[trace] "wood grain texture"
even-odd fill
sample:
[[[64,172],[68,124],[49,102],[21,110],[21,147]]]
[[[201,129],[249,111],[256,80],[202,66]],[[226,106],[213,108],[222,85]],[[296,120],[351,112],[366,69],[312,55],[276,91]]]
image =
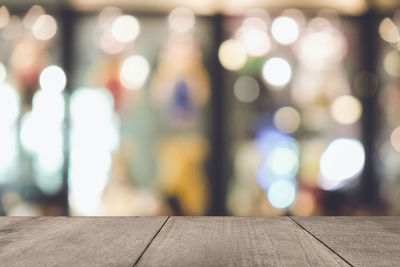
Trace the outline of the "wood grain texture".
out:
[[[348,266],[345,262],[294,222],[288,217],[171,217],[156,237],[138,262],[138,266]]]
[[[358,266],[400,266],[400,217],[292,217],[298,223],[353,265]]]
[[[0,266],[132,266],[143,252],[168,217],[50,217],[32,217],[23,219],[3,217],[0,221]]]

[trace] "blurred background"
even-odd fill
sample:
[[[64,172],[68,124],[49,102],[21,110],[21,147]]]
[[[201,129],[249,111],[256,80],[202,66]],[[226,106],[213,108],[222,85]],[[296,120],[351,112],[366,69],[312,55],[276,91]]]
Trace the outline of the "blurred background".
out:
[[[0,6],[0,215],[290,215],[400,215],[400,8],[397,0],[264,1],[214,0],[199,1],[125,0],[2,0]]]

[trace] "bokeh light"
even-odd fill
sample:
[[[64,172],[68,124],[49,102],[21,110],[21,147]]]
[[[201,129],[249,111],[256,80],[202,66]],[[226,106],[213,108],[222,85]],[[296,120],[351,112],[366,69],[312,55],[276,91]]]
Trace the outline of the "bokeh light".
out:
[[[400,77],[400,55],[399,51],[392,49],[394,50],[391,50],[385,55],[383,65],[386,72],[390,75],[394,77]]]
[[[101,49],[105,52],[109,54],[117,54],[121,52],[125,49],[126,45],[125,43],[120,42],[116,40],[112,34],[112,32],[108,30],[105,30],[101,35],[99,43]]]
[[[9,128],[10,129],[5,129],[0,126],[0,179],[0,183],[8,182],[7,171],[12,165],[16,158],[18,153],[18,149],[15,129]]]
[[[391,136],[390,140],[393,147],[396,151],[400,152],[400,127],[396,127],[391,134]]]
[[[258,82],[255,79],[248,76],[242,76],[237,79],[234,85],[234,94],[237,99],[242,102],[247,103],[253,102],[259,96],[260,90]]]
[[[187,8],[181,7],[179,7],[174,9],[169,13],[168,20],[170,28],[174,31],[181,33],[187,32],[193,29],[195,22],[195,16],[191,10]]]
[[[297,173],[299,164],[297,147],[294,147],[278,145],[271,153],[268,157],[268,165],[271,171],[275,174],[279,176],[289,177],[293,177]]]
[[[361,116],[362,112],[362,107],[360,101],[356,98],[352,96],[348,95],[344,95],[346,96],[341,96],[336,98],[333,102],[330,108],[330,110],[331,114],[335,121],[336,121],[343,124],[351,124],[357,121],[358,121]]]
[[[54,37],[57,31],[57,23],[53,16],[47,15],[40,15],[35,22],[32,27],[32,32],[35,37],[39,40],[48,40]]]
[[[56,92],[62,92],[65,88],[67,80],[66,77],[65,73],[62,68],[59,67],[55,65],[53,65],[46,67],[41,73],[39,78],[39,82],[42,89],[45,90]]]
[[[135,40],[138,36],[140,32],[140,25],[137,19],[134,17],[130,15],[123,15],[115,19],[115,20],[112,25],[112,33],[115,39],[120,42],[125,43],[131,42]]]
[[[5,81],[7,74],[7,72],[5,67],[0,61],[0,84],[1,84]]]
[[[292,74],[291,66],[290,65],[287,61],[282,58],[278,57],[274,57],[269,59],[265,62],[265,63],[262,69],[262,73],[263,77],[267,83],[271,85],[280,88],[278,87],[283,87],[288,84],[291,78]]]
[[[247,58],[246,51],[243,45],[238,41],[233,39],[231,39],[224,41],[220,46],[218,56],[219,54],[219,59],[222,65],[227,69],[232,71],[236,71],[240,69],[245,65]]]
[[[32,29],[33,26],[37,20],[40,16],[45,14],[45,13],[44,9],[40,6],[38,5],[34,5],[27,13],[24,17],[23,21],[23,25],[28,29]]]
[[[110,28],[115,20],[116,19],[120,16],[122,15],[122,11],[120,8],[114,7],[106,7],[102,9],[98,16],[98,22],[101,27],[105,29]]]
[[[0,9],[0,29],[4,27],[8,24],[9,20],[10,17],[9,12],[6,6],[1,6]]]
[[[271,32],[274,39],[279,43],[283,45],[288,45],[293,43],[298,39],[299,33],[299,27],[297,23],[293,18],[285,16],[281,16],[276,18],[275,18],[271,26]]]
[[[270,40],[266,32],[257,28],[253,26],[248,26],[248,22],[247,25],[244,25],[238,29],[235,36],[243,45],[248,55],[251,56],[257,57],[265,55],[269,51],[271,47]]]
[[[379,26],[379,33],[382,39],[390,43],[395,43],[399,41],[400,41],[400,35],[399,31],[397,27],[394,23],[390,18],[384,18],[381,22]]]
[[[332,141],[325,150],[322,155],[320,161],[320,168],[319,185],[322,189],[329,190],[334,190],[339,188],[344,185],[344,182],[356,177],[363,169],[365,161],[365,153],[363,145],[357,139],[343,138],[339,138]]]
[[[15,124],[19,116],[20,110],[20,101],[19,96],[15,88],[7,83],[1,83],[0,86],[0,130],[3,127],[10,127]]]
[[[7,40],[14,40],[21,36],[21,35],[23,32],[23,26],[21,21],[19,17],[15,15],[13,15],[9,18],[8,22],[1,32],[2,37]]]
[[[310,22],[305,35],[304,36],[296,47],[298,57],[302,64],[304,66],[311,70],[320,70],[332,68],[336,64],[342,61],[347,52],[347,42],[342,32],[337,29],[332,27],[329,22],[321,18],[315,18]]]
[[[56,92],[49,91],[43,90],[38,90],[33,97],[32,104],[33,112],[36,116],[42,120],[44,120],[48,123],[60,124],[64,121],[65,107],[65,101],[63,95]]]
[[[149,75],[150,71],[150,66],[147,60],[142,56],[138,55],[134,55],[125,59],[121,67],[120,74],[120,80],[124,87],[128,89],[140,89],[145,83]]]
[[[294,200],[296,195],[296,188],[294,184],[291,180],[285,180],[287,179],[283,180],[278,180],[271,184],[270,188],[268,190],[268,194],[267,192],[268,199],[272,206],[279,209],[283,209],[286,208],[290,206]]]
[[[73,124],[78,124],[87,125],[87,127],[92,127],[92,125],[96,125],[103,124],[103,121],[108,121],[112,119],[113,113],[113,108],[114,104],[112,95],[104,89],[93,88],[89,87],[83,87],[75,90],[71,96],[70,101],[70,107],[71,119]]]
[[[292,107],[287,106],[281,108],[276,111],[273,118],[275,127],[280,131],[284,133],[292,133],[296,131],[299,127],[300,123],[300,115],[298,111]]]

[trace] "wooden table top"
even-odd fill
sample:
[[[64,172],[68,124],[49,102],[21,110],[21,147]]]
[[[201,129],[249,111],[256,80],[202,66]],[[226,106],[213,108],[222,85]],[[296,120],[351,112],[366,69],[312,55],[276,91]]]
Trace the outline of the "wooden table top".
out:
[[[289,217],[280,217],[4,217],[0,218],[0,266],[191,266],[360,266],[400,266],[400,217]]]

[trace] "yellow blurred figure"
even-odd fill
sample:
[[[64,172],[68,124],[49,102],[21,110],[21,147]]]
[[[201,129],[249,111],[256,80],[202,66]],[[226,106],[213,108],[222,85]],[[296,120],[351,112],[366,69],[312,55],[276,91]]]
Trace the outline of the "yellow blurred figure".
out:
[[[158,160],[158,179],[161,190],[167,197],[176,200],[179,208],[180,215],[202,215],[206,210],[208,202],[208,187],[203,169],[204,161],[209,149],[206,140],[199,136],[187,136],[183,137],[175,137],[164,141],[161,145]]]

